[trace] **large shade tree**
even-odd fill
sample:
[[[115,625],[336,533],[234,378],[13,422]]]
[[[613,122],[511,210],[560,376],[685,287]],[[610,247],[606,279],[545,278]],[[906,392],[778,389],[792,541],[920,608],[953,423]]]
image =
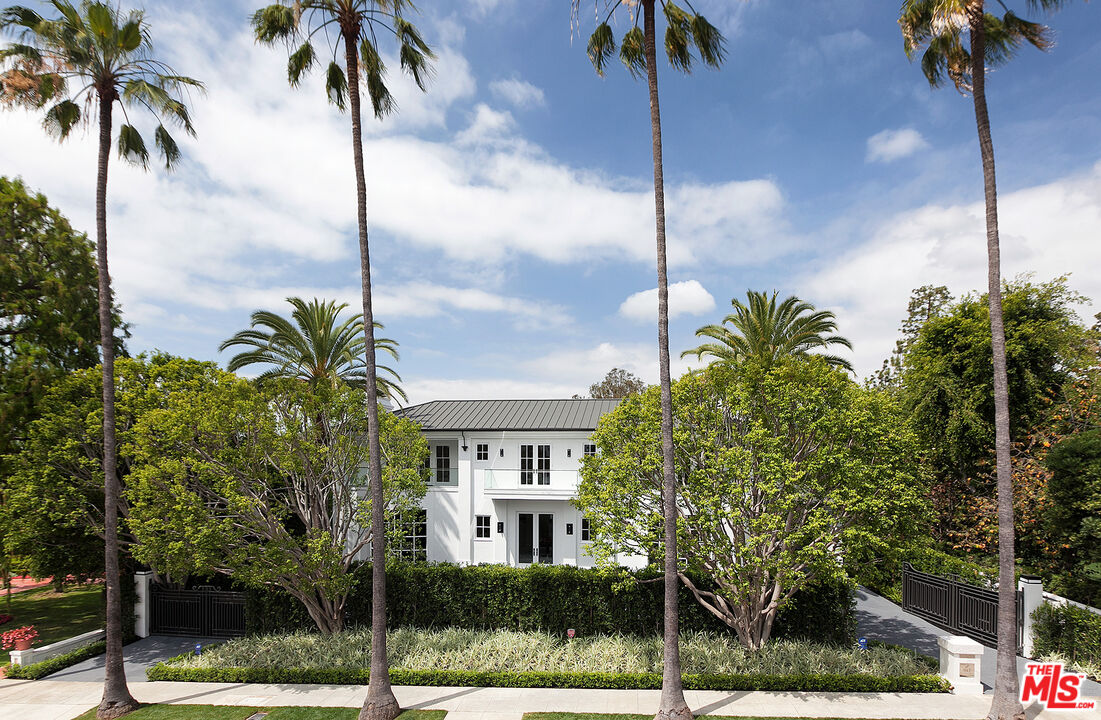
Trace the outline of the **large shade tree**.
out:
[[[669,0],[605,0],[602,11],[597,1],[597,13],[604,18],[590,36],[587,46],[588,56],[601,77],[618,46],[610,22],[618,7],[624,7],[630,27],[618,45],[620,59],[634,78],[646,77],[649,97],[654,186],[658,289],[658,343],[663,471],[665,599],[662,696],[656,717],[660,720],[689,720],[692,716],[683,693],[679,647],[678,587],[674,472],[670,364],[668,334],[668,293],[665,198],[664,193],[661,120],[658,89],[656,7],[659,1],[667,22],[664,44],[668,60],[675,69],[688,73],[695,61],[694,48],[703,64],[718,68],[724,59],[724,39],[721,33],[688,3],[688,11]],[[575,23],[582,0],[572,0]]]
[[[233,356],[227,365],[231,373],[254,364],[269,366],[258,378],[291,378],[307,382],[311,387],[345,385],[364,389],[366,385],[365,340],[362,317],[358,315],[343,319],[339,316],[348,305],[315,298],[308,302],[298,297],[290,297],[286,300],[293,308],[290,320],[271,311],[259,310],[251,314],[250,328],[239,332],[221,344],[220,351],[235,347],[251,348]],[[395,400],[407,401],[407,397],[398,384],[402,378],[391,368],[376,364],[376,381],[379,395]],[[387,353],[398,360],[397,341],[383,337],[374,337],[375,350]],[[374,322],[375,329],[383,329],[383,324]]]
[[[390,685],[386,655],[384,522],[380,464],[375,347],[367,209],[367,198],[361,125],[361,88],[366,88],[374,116],[381,119],[397,109],[387,83],[387,71],[380,49],[380,40],[392,38],[396,44],[400,66],[424,90],[431,71],[432,52],[416,27],[403,16],[413,5],[407,0],[284,0],[258,10],[251,18],[257,41],[268,44],[284,41],[291,50],[288,62],[288,81],[295,87],[321,61],[315,42],[326,52],[332,53],[325,67],[325,91],[329,101],[350,114],[353,163],[355,172],[363,315],[365,332],[364,363],[370,456],[369,482],[373,499],[372,534],[378,540],[372,543],[373,573],[372,604],[372,656],[368,691],[360,716],[365,720],[392,720],[401,711]]]
[[[983,169],[988,276],[988,298],[992,343],[999,540],[999,577],[998,644],[994,699],[988,716],[993,719],[1024,716],[1017,690],[1014,560],[1015,550],[1009,403],[1001,287],[1000,248],[995,161],[985,85],[987,70],[1005,64],[1025,42],[1045,51],[1053,42],[1047,26],[1024,19],[1002,2],[997,5],[1005,13],[999,16],[986,11],[985,0],[904,0],[899,18],[906,54],[912,58],[921,53],[921,67],[929,83],[936,88],[949,79],[960,92],[972,96]],[[1068,0],[1027,0],[1027,9],[1052,11],[1064,5]]]
[[[709,337],[712,341],[682,352],[681,356],[711,357],[716,362],[732,365],[752,357],[771,363],[782,357],[803,354],[815,349],[826,349],[835,344],[852,349],[850,341],[843,337],[833,334],[837,328],[834,313],[824,310],[816,310],[814,306],[792,295],[777,304],[777,292],[770,294],[749,290],[746,304],[733,297],[731,301],[733,311],[724,318],[721,324],[705,325],[696,331],[696,337]],[[852,367],[848,361],[835,355],[822,355],[829,364],[851,371]]]
[[[103,697],[96,716],[113,719],[138,707],[127,688],[123,667],[120,583],[118,561],[117,514],[119,487],[116,471],[117,452],[114,431],[114,359],[112,299],[107,252],[106,207],[108,168],[114,128],[113,113],[116,103],[122,108],[125,120],[120,126],[116,144],[119,157],[146,168],[150,154],[142,134],[129,118],[128,110],[148,111],[159,120],[152,139],[169,170],[180,158],[181,151],[164,123],[170,122],[194,135],[190,114],[181,94],[202,84],[179,74],[154,56],[149,28],[141,11],[124,12],[118,5],[87,0],[77,4],[64,0],[51,0],[56,17],[45,17],[29,7],[11,6],[0,15],[0,28],[17,36],[0,54],[3,69],[0,94],[8,104],[44,109],[44,129],[62,141],[81,125],[95,118],[98,135],[98,160],[96,190],[96,227],[100,332],[103,374],[105,506],[106,674]]]

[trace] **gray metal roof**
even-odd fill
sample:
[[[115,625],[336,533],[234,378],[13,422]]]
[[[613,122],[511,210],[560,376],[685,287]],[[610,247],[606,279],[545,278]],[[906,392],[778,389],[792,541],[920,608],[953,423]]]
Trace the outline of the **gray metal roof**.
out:
[[[599,418],[616,407],[621,399],[561,399],[557,400],[445,400],[429,402],[400,409],[396,414],[421,424],[424,430],[465,430],[469,431],[542,430],[592,430],[596,428]]]

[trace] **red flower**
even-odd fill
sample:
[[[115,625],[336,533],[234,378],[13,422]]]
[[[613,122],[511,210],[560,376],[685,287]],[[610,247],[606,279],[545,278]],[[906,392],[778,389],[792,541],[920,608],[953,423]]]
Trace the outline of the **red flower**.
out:
[[[0,638],[0,642],[4,649],[14,649],[17,643],[25,641],[32,641],[38,637],[38,633],[34,626],[29,625],[4,632]]]

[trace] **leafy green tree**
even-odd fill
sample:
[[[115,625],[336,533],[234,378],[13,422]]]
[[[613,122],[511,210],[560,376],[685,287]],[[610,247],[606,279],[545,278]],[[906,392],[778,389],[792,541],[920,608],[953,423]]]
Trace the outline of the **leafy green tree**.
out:
[[[368,422],[363,392],[339,386],[313,388],[293,381],[273,382],[260,387],[225,374],[214,383],[197,391],[174,393],[166,407],[145,415],[135,430],[136,467],[128,485],[131,530],[138,542],[134,549],[135,558],[175,575],[220,573],[252,586],[278,586],[302,603],[323,634],[342,630],[346,599],[353,583],[350,567],[374,537],[370,531],[372,502],[364,472],[370,458],[363,437]],[[415,423],[384,412],[380,415],[385,513],[393,529],[418,506],[426,491],[423,464],[429,450]]]
[[[988,299],[991,330],[995,411],[995,446],[999,531],[999,589],[998,648],[994,699],[988,717],[992,720],[1021,716],[1023,712],[1017,690],[1014,561],[1015,557],[1009,398],[1004,326],[1001,299],[1000,245],[995,160],[985,85],[987,70],[1007,63],[1024,42],[1046,51],[1053,43],[1048,27],[1021,18],[1000,0],[998,5],[1006,12],[1000,17],[986,12],[985,0],[904,0],[899,17],[906,54],[911,58],[922,51],[921,67],[929,83],[936,88],[949,78],[960,92],[972,96],[983,169],[988,270]],[[1027,0],[1028,9],[1053,11],[1068,0]]]
[[[659,389],[662,412],[661,432],[664,469],[664,489],[667,506],[673,508],[675,487],[673,463],[671,386],[668,332],[668,285],[666,251],[666,225],[660,105],[658,87],[656,37],[656,0],[605,0],[607,14],[589,38],[586,51],[600,77],[618,47],[609,20],[622,4],[628,13],[631,26],[619,44],[619,57],[634,78],[646,77],[649,97],[655,205],[658,296]],[[665,604],[662,694],[656,720],[690,720],[692,714],[684,697],[680,661],[676,536],[675,517],[670,510],[664,519],[665,537]],[[721,65],[725,52],[723,35],[689,5],[689,13],[670,0],[660,0],[666,20],[665,51],[673,68],[689,73],[694,60],[693,47],[704,64],[716,68]],[[572,0],[573,18],[576,22],[582,0]],[[637,26],[641,15],[643,27]]]
[[[592,384],[589,388],[589,397],[594,398],[622,398],[639,394],[645,391],[647,386],[643,380],[627,370],[616,368],[612,368],[601,381]]]
[[[849,554],[880,554],[915,534],[924,519],[924,491],[912,463],[917,443],[899,407],[890,396],[861,388],[821,358],[786,358],[772,363],[753,358],[736,369],[718,364],[680,379],[673,387],[674,431],[678,550],[690,569],[709,577],[715,590],[700,589],[683,569],[679,576],[701,605],[731,627],[748,649],[758,649],[767,642],[778,610],[807,583],[843,575],[843,561]],[[663,508],[659,397],[655,388],[640,396],[628,398],[602,420],[593,437],[601,452],[584,460],[577,504],[591,522],[596,555],[607,558],[618,552],[645,553],[661,547]]]
[[[989,483],[991,453],[995,439],[995,393],[992,364],[989,307],[986,296],[966,296],[954,302],[946,295],[947,304],[940,303],[936,312],[903,338],[905,353],[901,356],[898,394],[924,444],[924,456],[935,479],[933,496],[937,510],[937,537],[957,545],[972,531],[976,518],[970,499],[994,493]],[[1006,344],[1008,389],[1013,441],[1020,441],[1043,419],[1053,398],[1087,360],[1090,332],[1082,326],[1072,307],[1085,299],[1067,287],[1067,278],[1063,277],[1035,285],[1025,277],[1005,285],[1002,295]]]
[[[901,380],[903,359],[918,336],[921,329],[928,320],[941,315],[946,307],[952,302],[953,298],[946,286],[925,285],[913,290],[907,308],[907,316],[899,330],[901,334],[890,357],[885,359],[882,366],[869,381],[869,385],[883,389],[897,390]]]
[[[771,294],[749,290],[747,294],[747,305],[732,297],[733,313],[727,315],[719,325],[706,325],[696,330],[696,337],[711,337],[715,342],[704,343],[696,348],[682,352],[681,357],[694,355],[699,359],[708,356],[721,363],[733,365],[751,357],[761,358],[770,363],[786,356],[804,354],[811,350],[836,345],[852,348],[850,341],[843,337],[829,334],[836,331],[836,322],[833,312],[814,309],[813,305],[790,295],[777,306],[775,291]],[[851,371],[852,367],[848,361],[834,355],[822,355],[830,364]]]
[[[1045,462],[1051,474],[1045,489],[1045,512],[1043,520],[1046,530],[1058,540],[1055,551],[1060,565],[1074,580],[1068,583],[1081,591],[1092,590],[1091,596],[1101,594],[1101,583],[1086,574],[1085,569],[1089,564],[1101,562],[1101,428],[1068,436],[1052,447],[1046,458]]]
[[[12,473],[8,492],[9,512],[19,521],[4,523],[4,542],[27,560],[33,573],[40,576],[100,576],[103,571],[104,500],[102,415],[102,374],[99,366],[73,372],[50,385],[40,405],[40,416],[27,427],[27,435],[18,454],[11,456]],[[116,401],[120,478],[127,479],[133,467],[133,427],[149,411],[166,406],[172,394],[204,388],[226,374],[213,364],[158,354],[150,357],[120,358],[116,361],[117,396]],[[126,555],[132,542],[125,520],[129,508],[124,494],[120,499],[120,536]]]
[[[298,297],[291,297],[286,300],[294,308],[290,320],[269,311],[255,311],[251,317],[250,329],[241,331],[221,344],[219,351],[238,346],[253,348],[232,357],[227,366],[231,373],[257,363],[271,366],[259,378],[292,378],[307,382],[312,386],[344,384],[359,388],[365,388],[364,338],[362,317],[358,315],[341,321],[340,315],[347,305],[315,298],[308,302]],[[377,378],[378,395],[407,402],[407,397],[398,384],[400,377],[392,368],[378,365],[375,372],[386,374]],[[391,339],[375,337],[376,354],[380,350],[399,360],[397,342]],[[375,322],[375,329],[383,329],[383,324]]]
[[[293,87],[320,61],[313,40],[320,38],[333,54],[325,72],[325,95],[341,111],[349,109],[357,196],[357,213],[364,326],[366,335],[364,347],[371,485],[375,495],[372,532],[381,539],[384,525],[377,409],[376,363],[367,212],[367,198],[361,130],[361,83],[365,85],[375,118],[382,118],[396,109],[386,82],[386,69],[379,50],[378,37],[395,37],[401,67],[424,91],[434,55],[415,26],[403,16],[413,6],[409,0],[281,0],[256,12],[251,19],[257,40],[268,45],[280,41],[299,44],[288,57],[288,80]],[[372,658],[368,691],[360,716],[361,720],[393,720],[401,711],[389,683],[385,620],[385,543],[373,542]]]
[[[141,11],[124,12],[112,4],[83,0],[78,6],[68,0],[51,0],[58,17],[47,19],[28,7],[11,6],[0,14],[0,30],[15,33],[18,40],[1,51],[0,97],[8,104],[45,109],[44,128],[62,141],[83,122],[85,111],[98,111],[98,162],[96,192],[96,222],[99,313],[103,375],[105,496],[106,674],[103,697],[96,716],[102,720],[119,717],[138,707],[128,690],[123,669],[120,583],[118,563],[117,512],[119,490],[116,470],[117,454],[114,427],[114,361],[112,299],[107,252],[106,207],[108,164],[112,141],[114,104],[145,109],[160,119],[167,119],[194,135],[190,115],[179,94],[188,88],[202,88],[199,82],[180,75],[153,56],[149,30]],[[141,134],[128,120],[120,126],[117,145],[120,157],[146,167],[150,153]],[[155,144],[169,169],[181,157],[180,149],[162,121],[154,132]]]

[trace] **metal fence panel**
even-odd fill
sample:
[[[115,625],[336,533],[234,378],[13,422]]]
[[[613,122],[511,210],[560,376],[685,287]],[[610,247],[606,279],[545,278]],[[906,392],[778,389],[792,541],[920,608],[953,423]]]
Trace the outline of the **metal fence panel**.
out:
[[[944,577],[916,571],[909,563],[904,563],[902,588],[903,609],[951,632],[970,637],[988,646],[997,646],[997,626],[998,592],[961,582],[956,577]],[[1016,594],[1015,610],[1017,617],[1017,649],[1020,653],[1023,631],[1021,605],[1022,597],[1019,590]]]
[[[154,585],[151,592],[152,606],[151,629],[154,634],[181,636],[193,636],[226,638],[244,635],[246,627],[245,604],[245,593],[204,588],[197,590],[177,590]]]

